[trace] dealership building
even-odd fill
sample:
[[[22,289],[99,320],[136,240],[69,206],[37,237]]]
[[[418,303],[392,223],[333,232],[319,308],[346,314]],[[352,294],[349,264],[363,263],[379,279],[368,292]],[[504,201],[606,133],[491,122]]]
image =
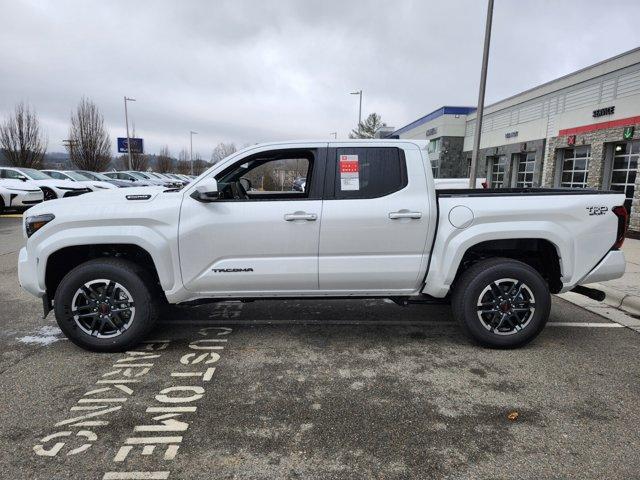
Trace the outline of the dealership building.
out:
[[[557,187],[611,189],[625,193],[627,207],[631,213],[630,228],[640,232],[640,176],[638,172],[640,149],[640,47],[484,107],[477,176],[486,178],[493,188],[525,187]],[[469,177],[477,109],[472,107],[444,106],[393,132],[398,138],[429,139],[428,153],[434,175],[439,178]]]

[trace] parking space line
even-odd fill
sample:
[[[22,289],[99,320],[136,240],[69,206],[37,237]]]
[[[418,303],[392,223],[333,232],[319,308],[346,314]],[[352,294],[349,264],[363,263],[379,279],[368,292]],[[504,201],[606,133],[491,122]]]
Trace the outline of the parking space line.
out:
[[[595,322],[548,322],[547,324],[548,326],[563,327],[571,327],[594,328],[624,328],[624,325],[619,324],[615,323]]]
[[[22,214],[2,214],[4,215],[0,215],[0,218],[22,218]]]
[[[242,320],[174,320],[161,322],[162,325],[229,325],[240,326],[269,325],[289,325],[293,324],[304,325],[358,325],[373,326],[377,325],[382,326],[426,326],[453,325],[457,322],[449,320],[436,321],[424,320],[394,320],[390,321],[360,320],[328,320],[316,319],[306,320],[284,319],[264,320],[266,319],[244,319]],[[624,328],[624,325],[611,322],[548,322],[547,326],[562,327],[593,328]]]

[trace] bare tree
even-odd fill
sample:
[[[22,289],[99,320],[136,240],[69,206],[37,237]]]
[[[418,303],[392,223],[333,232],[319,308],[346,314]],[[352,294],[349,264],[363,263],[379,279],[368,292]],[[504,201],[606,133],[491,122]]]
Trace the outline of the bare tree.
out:
[[[44,134],[41,132],[39,120],[36,112],[23,102],[19,102],[15,107],[14,111],[0,127],[0,147],[1,147],[11,166],[40,168],[46,151],[47,140]]]
[[[88,99],[83,97],[78,105],[76,112],[72,113],[69,137],[66,147],[69,153],[72,164],[80,169],[99,172],[107,169],[111,161],[111,150],[110,137],[104,123],[104,118],[95,103]]]
[[[220,142],[214,149],[211,156],[211,163],[215,164],[237,151],[236,147],[234,143],[226,143]]]
[[[173,163],[168,146],[165,145],[160,151],[159,155],[157,156],[156,165],[157,171],[161,173],[169,172],[173,170]]]
[[[202,159],[200,154],[196,153],[193,160],[193,174],[195,175],[199,175],[201,174],[211,166],[211,164]]]
[[[179,153],[178,157],[177,168],[177,172],[181,174],[189,174],[191,170],[188,151],[184,147]]]
[[[374,112],[368,115],[364,122],[360,122],[357,129],[355,129],[349,134],[349,138],[355,139],[356,138],[374,138],[377,131],[381,128],[387,125],[381,121],[381,116]]]

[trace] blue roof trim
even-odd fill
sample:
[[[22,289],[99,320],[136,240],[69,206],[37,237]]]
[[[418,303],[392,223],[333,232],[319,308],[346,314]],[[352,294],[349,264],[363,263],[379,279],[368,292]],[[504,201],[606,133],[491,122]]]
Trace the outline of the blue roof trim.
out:
[[[398,135],[444,115],[466,115],[475,111],[476,107],[444,106],[422,117],[390,134],[391,135]]]

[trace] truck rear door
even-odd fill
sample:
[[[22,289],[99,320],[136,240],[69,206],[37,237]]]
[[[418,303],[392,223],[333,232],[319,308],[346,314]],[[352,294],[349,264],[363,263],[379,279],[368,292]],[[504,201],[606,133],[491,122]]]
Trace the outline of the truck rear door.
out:
[[[426,266],[425,248],[435,222],[430,221],[431,203],[435,201],[429,194],[421,152],[412,144],[402,148],[383,143],[378,146],[356,146],[352,144],[331,144],[328,153],[319,250],[319,286],[321,291],[348,291],[352,293],[408,293],[416,290],[424,277]]]

